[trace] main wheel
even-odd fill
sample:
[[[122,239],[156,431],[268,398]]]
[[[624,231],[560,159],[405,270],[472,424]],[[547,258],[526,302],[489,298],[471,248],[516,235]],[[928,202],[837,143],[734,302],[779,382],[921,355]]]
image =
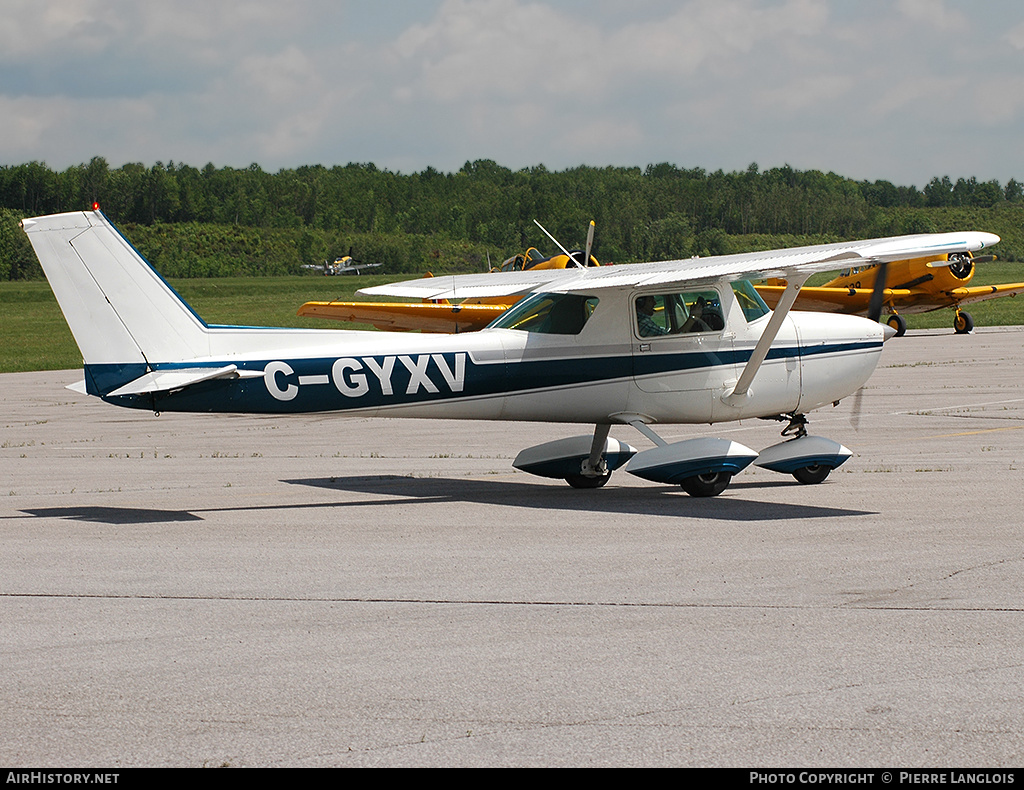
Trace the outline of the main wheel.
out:
[[[956,314],[954,321],[954,329],[957,334],[967,334],[973,331],[974,327],[973,317],[968,313],[962,311]]]
[[[565,478],[568,484],[574,488],[581,489],[595,489],[604,486],[609,480],[612,472],[608,472],[607,474],[595,477],[588,477],[581,474],[577,475],[570,475]]]
[[[896,331],[895,337],[901,337],[905,335],[907,328],[906,320],[901,315],[893,314],[888,317],[887,321],[888,325]]]
[[[713,497],[722,493],[729,485],[732,475],[724,472],[720,472],[694,476],[681,481],[681,487],[690,495],[696,497]]]
[[[829,475],[832,470],[832,467],[817,464],[797,469],[793,473],[794,476],[800,483],[809,485],[822,483]]]

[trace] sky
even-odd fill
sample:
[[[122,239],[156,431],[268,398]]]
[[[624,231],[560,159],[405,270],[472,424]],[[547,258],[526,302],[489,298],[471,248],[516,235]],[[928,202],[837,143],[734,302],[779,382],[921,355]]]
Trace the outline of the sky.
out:
[[[492,159],[505,167],[644,166],[654,162],[729,171],[782,166],[922,187],[934,176],[1024,181],[1024,4],[1017,0],[295,0],[162,0],[0,0],[0,166],[39,161],[59,170],[103,156],[113,168],[128,162],[279,168],[370,162],[393,171],[458,170],[467,160]]]

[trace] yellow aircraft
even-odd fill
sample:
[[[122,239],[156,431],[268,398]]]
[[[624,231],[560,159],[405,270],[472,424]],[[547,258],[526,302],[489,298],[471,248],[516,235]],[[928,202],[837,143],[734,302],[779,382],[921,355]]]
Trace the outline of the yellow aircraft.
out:
[[[517,296],[469,297],[456,304],[449,300],[425,301],[419,303],[381,302],[311,301],[302,305],[298,311],[299,316],[328,318],[355,323],[369,324],[378,329],[389,331],[420,331],[430,333],[460,333],[480,330],[500,316],[521,297]],[[581,261],[588,260],[588,266],[599,266],[598,262],[589,252],[592,245],[594,222],[590,223],[587,250],[564,251],[556,256],[545,257],[534,247],[511,257],[498,266],[489,268],[490,272],[508,272],[573,268],[584,268]]]
[[[907,324],[903,314],[923,313],[951,307],[955,312],[953,324],[956,334],[968,334],[974,329],[974,321],[970,314],[962,309],[962,305],[1024,293],[1024,283],[1014,283],[978,286],[968,286],[976,271],[976,264],[994,260],[994,256],[974,256],[969,252],[915,258],[888,263],[883,283],[878,282],[879,266],[873,265],[843,270],[838,277],[819,287],[804,286],[793,309],[866,315],[876,312],[888,313],[887,323],[901,336],[906,332]],[[785,290],[784,282],[769,280],[768,284],[755,286],[761,296],[770,307],[774,307]],[[871,302],[873,294],[879,305],[872,311]]]

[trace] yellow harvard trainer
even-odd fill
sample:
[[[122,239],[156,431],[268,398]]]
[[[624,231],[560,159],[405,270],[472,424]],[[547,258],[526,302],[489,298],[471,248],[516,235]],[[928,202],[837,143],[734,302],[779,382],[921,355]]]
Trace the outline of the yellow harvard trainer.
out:
[[[963,305],[1024,292],[1024,283],[972,286],[968,285],[976,272],[976,264],[993,260],[993,255],[974,256],[969,252],[930,255],[889,263],[885,281],[886,287],[878,292],[881,310],[888,314],[887,323],[902,337],[908,326],[903,314],[923,313],[945,308],[955,309],[953,325],[957,334],[967,334],[973,330],[974,322],[970,314],[961,309]],[[867,265],[843,270],[839,276],[822,286],[803,288],[793,309],[852,314],[871,315],[870,305],[879,274],[879,265]],[[756,285],[758,292],[769,306],[774,306],[785,291],[785,284],[771,280],[768,285]]]

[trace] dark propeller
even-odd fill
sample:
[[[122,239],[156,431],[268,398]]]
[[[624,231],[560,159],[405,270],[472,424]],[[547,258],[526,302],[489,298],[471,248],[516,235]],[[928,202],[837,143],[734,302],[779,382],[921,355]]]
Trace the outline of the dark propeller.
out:
[[[876,322],[880,320],[882,309],[884,305],[887,276],[888,262],[881,262],[877,268],[873,291],[870,299],[867,316],[872,320]]]

